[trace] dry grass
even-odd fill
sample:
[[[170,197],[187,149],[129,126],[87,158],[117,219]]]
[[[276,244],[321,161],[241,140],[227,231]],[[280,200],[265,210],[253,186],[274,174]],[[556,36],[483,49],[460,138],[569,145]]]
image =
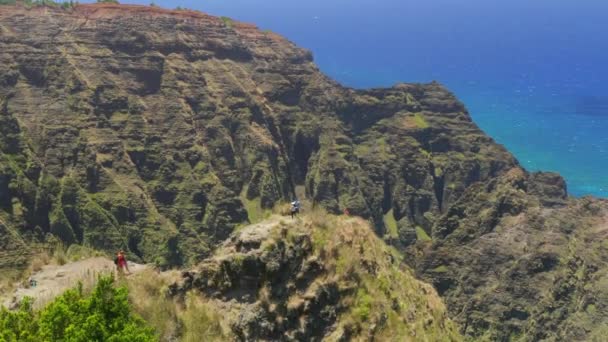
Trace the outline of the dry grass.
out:
[[[306,216],[310,222],[314,227],[322,229],[327,229],[335,225],[337,218],[336,216],[330,214],[326,211],[320,207],[316,207]]]
[[[251,133],[250,135],[254,141],[262,145],[273,147],[277,147],[270,134],[266,129],[262,127],[258,124],[254,122],[250,125],[249,129]]]
[[[0,298],[8,296],[14,292],[16,284],[24,280],[23,275],[23,271],[11,269],[2,269],[0,272],[2,272],[2,276],[0,279]]]
[[[312,223],[313,244],[317,253],[328,271],[328,277],[337,282],[340,287],[354,289],[350,294],[341,298],[342,306],[349,308],[340,315],[335,331],[350,330],[360,331],[361,335],[354,339],[366,339],[409,341],[435,341],[460,340],[456,326],[446,317],[446,308],[432,286],[418,281],[402,261],[403,256],[393,248],[387,245],[376,235],[368,222],[360,218],[354,217],[334,216],[319,210],[304,219]],[[383,322],[378,330],[368,335],[369,330],[378,329],[378,322]],[[290,298],[291,305],[297,305],[297,298]]]
[[[166,288],[171,281],[176,280],[178,275],[173,273],[166,273],[162,275],[157,274],[155,270],[146,270],[128,278],[126,283],[129,289],[129,294],[134,310],[142,316],[156,331],[162,341],[168,341],[179,335],[179,324],[177,312],[177,306],[173,299],[166,296]]]
[[[67,254],[65,248],[61,247],[56,249],[55,249],[52,256],[53,261],[58,265],[65,265],[68,261]]]
[[[27,273],[32,274],[42,270],[43,266],[49,265],[53,261],[53,257],[47,252],[46,252],[35,256],[32,260],[26,272]]]
[[[24,269],[13,269],[2,271],[3,275],[0,280],[0,297],[12,295],[16,288],[21,285],[30,286],[27,283],[28,279],[34,274],[42,270],[43,267],[50,264],[54,261],[52,254],[48,252],[43,252],[33,256],[30,261],[29,265]]]
[[[424,129],[429,127],[429,124],[421,113],[414,113],[416,114],[405,116],[407,117],[403,118],[402,127],[408,130],[415,129]]]
[[[273,207],[272,213],[275,214],[283,216],[289,216],[291,211],[291,204],[289,203],[281,202],[283,203],[279,203],[275,204],[274,209]]]
[[[181,303],[167,294],[168,285],[174,283],[180,279],[180,273],[176,271],[158,273],[153,270],[146,270],[126,279],[126,283],[129,289],[129,294],[134,310],[146,320],[150,326],[154,327],[161,341],[224,341],[231,340],[228,328],[222,325],[223,318],[217,314],[218,310],[213,305],[194,293],[190,293],[185,297],[185,302]]]
[[[213,306],[206,302],[199,296],[191,292],[186,299],[186,306],[184,310],[179,313],[180,318],[183,325],[183,332],[181,341],[188,342],[208,341],[212,342],[231,341],[230,334],[222,324],[223,317],[219,315],[218,310],[214,310]]]

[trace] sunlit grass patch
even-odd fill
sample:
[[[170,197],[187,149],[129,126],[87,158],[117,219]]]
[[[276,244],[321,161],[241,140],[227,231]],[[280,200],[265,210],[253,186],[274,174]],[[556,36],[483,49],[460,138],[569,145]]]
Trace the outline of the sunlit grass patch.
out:
[[[417,240],[425,242],[431,241],[432,240],[431,238],[422,227],[418,226],[416,228],[416,232]]]
[[[418,128],[422,129],[430,127],[429,126],[429,125],[425,118],[420,113],[416,113],[415,115],[414,113],[414,119],[413,117],[414,122]]]
[[[383,220],[388,234],[391,238],[398,238],[398,225],[393,213],[393,209],[389,210],[384,216]]]

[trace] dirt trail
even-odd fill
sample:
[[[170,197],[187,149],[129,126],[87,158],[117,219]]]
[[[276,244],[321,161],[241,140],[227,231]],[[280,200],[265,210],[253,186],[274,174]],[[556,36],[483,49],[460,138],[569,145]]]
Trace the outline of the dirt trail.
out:
[[[7,298],[1,298],[0,301],[4,306],[9,308],[13,307],[25,297],[30,297],[34,298],[34,307],[38,308],[42,307],[56,297],[68,290],[77,286],[78,282],[81,282],[85,288],[93,287],[99,275],[114,273],[116,268],[112,260],[101,257],[96,257],[62,265],[46,265],[38,272],[31,276],[37,283],[35,287],[26,287],[22,284]],[[150,267],[148,266],[129,262],[129,269],[133,274],[138,273]]]
[[[20,283],[15,290],[4,297],[0,296],[0,304],[8,308],[14,308],[25,297],[34,298],[34,307],[39,309],[67,290],[75,287],[80,281],[86,289],[93,287],[97,280],[99,275],[114,273],[116,268],[112,260],[102,257],[96,257],[61,265],[47,265],[30,277],[36,281],[36,286],[30,287]],[[264,221],[245,227],[235,235],[242,244],[258,245],[268,237],[273,229],[283,221],[290,222],[301,218],[292,219],[284,216],[273,215]],[[129,262],[129,268],[132,274],[139,273],[150,268],[151,266]],[[232,246],[233,242],[231,237],[224,244],[224,248],[219,251],[219,255],[234,253],[228,246]]]

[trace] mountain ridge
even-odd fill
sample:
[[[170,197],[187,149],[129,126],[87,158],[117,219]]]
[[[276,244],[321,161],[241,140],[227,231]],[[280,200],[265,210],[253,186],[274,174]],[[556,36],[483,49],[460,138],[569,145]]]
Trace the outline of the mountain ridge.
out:
[[[143,15],[138,21],[120,11],[121,5],[78,5],[74,11],[43,7],[2,12],[2,27],[14,33],[3,37],[4,65],[3,118],[11,122],[12,140],[5,143],[5,154],[27,149],[31,164],[45,164],[44,172],[36,165],[27,179],[47,178],[53,191],[63,187],[71,191],[72,206],[105,191],[110,198],[119,197],[138,206],[130,208],[124,203],[111,210],[124,212],[108,214],[108,205],[95,200],[69,214],[53,211],[51,202],[32,206],[49,213],[26,225],[41,227],[42,231],[61,230],[68,243],[85,239],[78,219],[87,217],[103,223],[114,237],[113,246],[119,247],[120,226],[133,221],[134,211],[148,211],[169,235],[175,235],[179,219],[193,227],[202,215],[210,219],[206,230],[220,239],[246,217],[239,200],[243,191],[247,201],[257,199],[263,208],[271,208],[279,199],[293,197],[296,185],[303,185],[313,201],[336,213],[347,207],[352,213],[372,218],[381,231],[383,214],[393,207],[398,220],[405,216],[430,232],[431,221],[421,216],[424,212],[449,202],[450,196],[457,197],[466,183],[490,176],[517,162],[501,147],[492,143],[471,121],[464,107],[440,85],[398,85],[390,89],[365,91],[344,88],[321,74],[313,63],[310,52],[256,30],[203,16],[193,32],[181,16],[173,17],[174,12],[144,7],[124,7]],[[361,170],[369,159],[377,158],[372,141],[384,141],[372,126],[377,124],[379,130],[393,130],[411,143],[391,142],[411,154],[412,159],[432,159],[433,148],[439,156],[433,160],[413,160],[417,165],[407,170],[414,186],[410,188],[397,180],[368,178],[367,173],[392,173],[407,161],[391,152],[388,143],[380,144],[380,170],[370,162],[370,170]],[[203,189],[189,199],[176,196],[185,179],[201,172],[207,176],[197,181]],[[457,156],[467,169],[453,181],[439,172],[460,167],[440,155],[451,148],[460,150]],[[31,28],[20,26],[25,19],[43,27],[50,35],[22,38],[26,45],[13,44],[14,38]],[[392,203],[397,185],[413,194],[402,196],[401,203]],[[164,15],[153,23],[159,27],[151,29],[145,19],[148,12]],[[212,213],[206,205],[214,194],[223,204]],[[490,160],[479,163],[476,157],[486,149]],[[176,207],[175,201],[182,201],[180,214],[163,207]],[[339,184],[358,184],[365,192],[345,186],[338,190]],[[175,149],[174,156],[162,156],[160,150]],[[446,135],[447,130],[461,134],[452,141]],[[38,59],[45,55],[56,56],[55,60]],[[42,105],[46,112],[33,114]],[[217,220],[226,220],[220,231]],[[59,177],[70,184],[56,184]],[[72,182],[67,172],[80,179]],[[24,132],[29,141],[18,140]],[[195,216],[187,210],[203,211]],[[70,23],[58,25],[59,18]],[[165,31],[165,38],[154,36]],[[442,181],[454,187],[440,186]]]

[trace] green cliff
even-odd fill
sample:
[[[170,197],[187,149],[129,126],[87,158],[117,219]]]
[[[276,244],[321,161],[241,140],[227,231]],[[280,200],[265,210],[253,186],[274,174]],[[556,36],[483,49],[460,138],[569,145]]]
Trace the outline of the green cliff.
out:
[[[417,85],[400,84],[390,89],[358,91],[340,86],[319,72],[310,53],[275,35],[241,23],[227,25],[220,19],[193,12],[170,12],[154,8],[107,5],[81,5],[72,10],[5,7],[1,8],[0,115],[2,123],[0,200],[3,221],[22,236],[40,238],[50,232],[68,243],[80,243],[106,250],[126,248],[144,260],[162,259],[162,264],[175,265],[192,262],[209,253],[209,246],[226,238],[235,227],[247,221],[256,209],[272,208],[277,202],[292,199],[298,186],[304,186],[307,197],[331,212],[348,211],[374,221],[377,232],[410,245],[415,239],[416,226],[430,234],[435,218],[453,204],[470,184],[496,176],[517,163],[511,155],[485,135],[472,122],[463,105],[439,84]],[[384,226],[384,218],[389,212],[396,223],[392,228]]]

